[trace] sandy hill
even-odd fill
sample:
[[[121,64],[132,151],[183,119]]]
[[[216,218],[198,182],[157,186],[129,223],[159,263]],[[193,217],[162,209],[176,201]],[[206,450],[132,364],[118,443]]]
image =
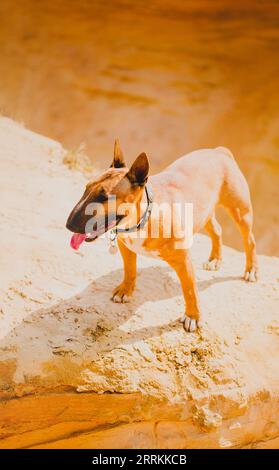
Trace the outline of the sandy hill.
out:
[[[102,238],[93,244],[84,244],[78,253],[69,248],[70,235],[64,228],[66,216],[83,189],[84,178],[81,173],[69,169],[61,163],[66,153],[58,143],[33,133],[5,118],[0,118],[1,236],[0,385],[0,447],[182,447],[279,447],[279,367],[278,363],[279,345],[278,291],[279,259],[260,256],[261,277],[257,284],[247,284],[241,278],[244,266],[244,254],[225,247],[223,265],[219,273],[203,271],[201,267],[209,251],[209,242],[206,236],[196,236],[193,253],[205,324],[199,333],[186,334],[178,321],[184,310],[181,291],[173,272],[162,262],[140,257],[138,284],[134,300],[128,305],[112,304],[110,294],[122,275],[120,255],[109,255],[107,240]]]

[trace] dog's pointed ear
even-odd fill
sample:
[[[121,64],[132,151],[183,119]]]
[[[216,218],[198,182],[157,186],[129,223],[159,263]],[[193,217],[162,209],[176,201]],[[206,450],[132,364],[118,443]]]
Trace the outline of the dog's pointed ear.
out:
[[[118,139],[116,139],[114,145],[114,154],[113,161],[111,165],[111,167],[118,168],[126,167],[123,154],[121,149],[120,144]]]
[[[132,185],[144,186],[147,180],[149,171],[149,161],[147,156],[145,153],[141,153],[136,159],[132,165],[126,176],[128,178]]]

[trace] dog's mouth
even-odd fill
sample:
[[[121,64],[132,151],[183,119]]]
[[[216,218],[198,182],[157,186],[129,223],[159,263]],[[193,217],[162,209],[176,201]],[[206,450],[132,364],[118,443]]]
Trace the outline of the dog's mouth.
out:
[[[87,242],[91,242],[95,241],[98,237],[102,235],[109,230],[110,230],[116,226],[120,221],[123,217],[124,216],[117,215],[114,219],[107,222],[103,225],[102,225],[96,230],[86,233],[74,233],[71,239],[70,243],[71,247],[75,250],[78,250],[81,245],[84,241]]]

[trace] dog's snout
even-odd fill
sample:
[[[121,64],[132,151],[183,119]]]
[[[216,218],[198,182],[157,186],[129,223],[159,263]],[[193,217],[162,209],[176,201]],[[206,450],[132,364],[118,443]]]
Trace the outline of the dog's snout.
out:
[[[70,217],[69,217],[66,223],[66,228],[70,231],[76,233],[78,233],[77,229],[79,228],[73,223],[73,222]]]
[[[77,233],[84,233],[84,224],[82,220],[80,219],[82,219],[79,214],[74,211],[72,211],[67,220],[66,224],[66,228],[72,232]]]
[[[75,225],[74,225],[72,221],[68,219],[66,223],[66,228],[70,231],[76,233],[78,233],[78,227]]]

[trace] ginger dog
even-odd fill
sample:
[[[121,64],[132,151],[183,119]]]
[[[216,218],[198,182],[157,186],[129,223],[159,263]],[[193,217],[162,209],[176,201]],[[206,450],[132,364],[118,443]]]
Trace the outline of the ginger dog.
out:
[[[118,232],[118,244],[124,265],[124,279],[113,291],[112,300],[116,302],[127,302],[134,291],[136,280],[136,261],[138,253],[158,257],[167,262],[175,271],[181,284],[186,306],[186,311],[183,321],[185,331],[194,331],[200,324],[201,315],[198,292],[193,267],[188,248],[177,248],[173,229],[169,238],[164,238],[160,221],[158,236],[152,237],[151,225],[156,213],[143,211],[142,204],[149,195],[145,189],[149,172],[149,162],[145,153],[140,154],[129,169],[126,165],[118,141],[116,141],[112,166],[96,180],[89,182],[83,195],[69,216],[66,227],[74,233],[71,243],[76,250],[82,242],[95,240],[103,233],[110,229],[123,226],[129,216],[118,214],[110,220],[108,198],[114,196],[117,208],[124,202],[134,204],[137,209],[137,221],[146,222],[140,238],[136,237],[138,228],[131,233]],[[174,162],[161,172],[149,177],[148,185],[151,185],[153,203],[162,204],[171,204],[183,201],[193,203],[193,233],[205,229],[212,240],[212,249],[208,260],[203,267],[208,270],[219,270],[222,257],[222,230],[215,217],[215,210],[217,206],[225,207],[237,225],[243,237],[246,259],[244,279],[251,282],[256,281],[258,270],[255,239],[252,230],[253,214],[248,185],[230,151],[222,146],[215,149],[204,149],[192,152]],[[93,201],[103,205],[105,215],[100,229],[87,231],[86,225],[91,216],[86,214],[86,207]]]

